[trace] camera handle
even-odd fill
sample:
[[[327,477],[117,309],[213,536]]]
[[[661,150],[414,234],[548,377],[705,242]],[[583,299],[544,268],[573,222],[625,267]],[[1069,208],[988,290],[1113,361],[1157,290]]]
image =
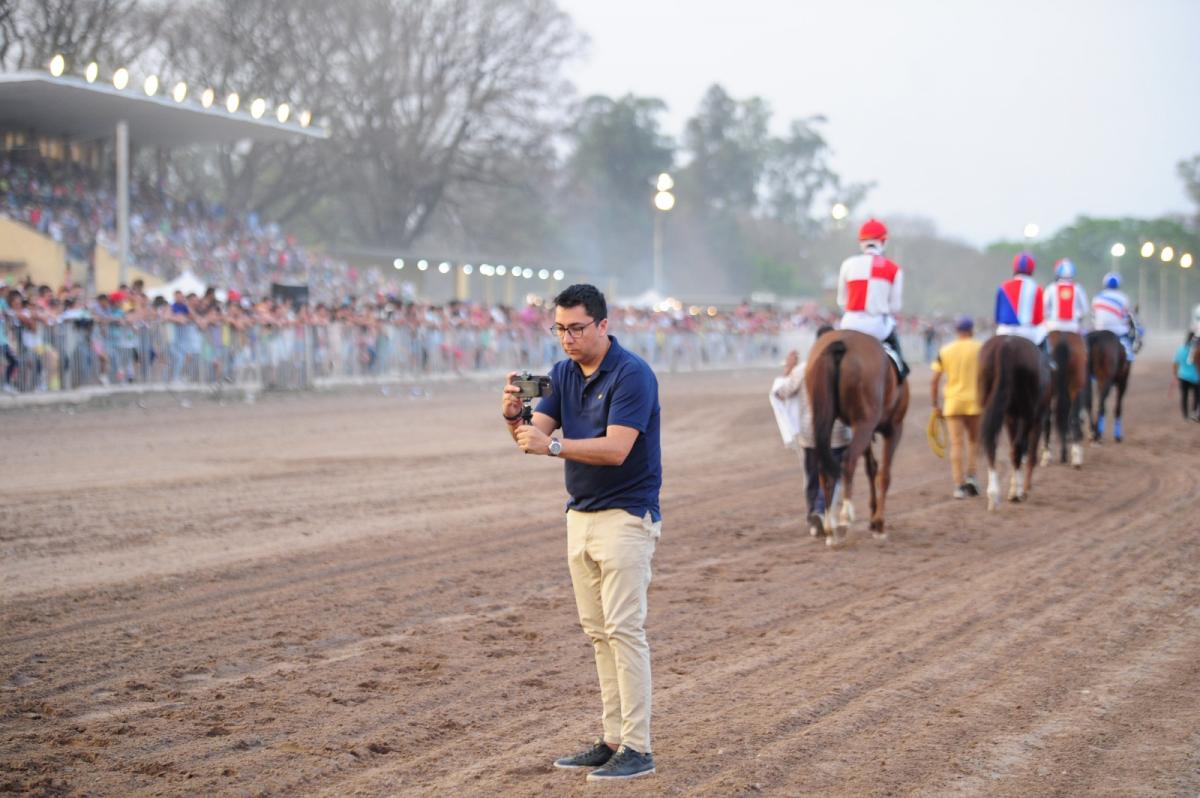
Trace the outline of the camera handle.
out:
[[[521,417],[525,425],[530,425],[532,421],[532,415],[533,413],[530,399],[523,400],[523,405],[521,413]]]

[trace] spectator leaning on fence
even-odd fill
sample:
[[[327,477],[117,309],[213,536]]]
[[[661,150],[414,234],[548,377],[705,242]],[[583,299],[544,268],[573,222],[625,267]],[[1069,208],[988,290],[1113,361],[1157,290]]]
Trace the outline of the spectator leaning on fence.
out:
[[[1200,339],[1188,331],[1184,342],[1175,353],[1172,369],[1180,390],[1181,411],[1185,420],[1200,421]]]

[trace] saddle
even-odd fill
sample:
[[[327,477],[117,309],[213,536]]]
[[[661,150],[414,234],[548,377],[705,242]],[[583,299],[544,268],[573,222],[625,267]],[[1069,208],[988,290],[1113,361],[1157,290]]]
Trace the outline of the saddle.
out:
[[[904,365],[900,358],[899,354],[886,342],[881,342],[881,346],[888,357],[896,373],[898,383],[902,383],[905,379],[906,373]]]

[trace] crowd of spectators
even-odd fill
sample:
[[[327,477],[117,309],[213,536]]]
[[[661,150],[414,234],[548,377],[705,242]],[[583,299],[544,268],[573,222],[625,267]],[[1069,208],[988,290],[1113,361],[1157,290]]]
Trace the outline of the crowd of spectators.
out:
[[[3,391],[51,391],[99,383],[263,381],[268,384],[299,385],[321,377],[419,374],[543,366],[562,356],[556,339],[547,331],[553,321],[551,308],[537,302],[519,308],[468,302],[420,303],[380,294],[367,298],[350,297],[341,303],[294,304],[280,300],[244,296],[234,289],[151,299],[140,282],[90,299],[81,286],[15,286],[0,295],[0,343],[5,361]],[[661,368],[693,367],[717,363],[753,363],[777,356],[781,332],[812,327],[825,320],[813,307],[789,313],[743,305],[727,310],[678,306],[662,310],[616,307],[611,310],[610,327],[630,347]]]
[[[134,266],[169,281],[188,269],[210,285],[236,286],[243,292],[262,295],[272,282],[308,284],[313,294],[332,301],[341,292],[369,292],[380,288],[381,275],[375,270],[360,270],[316,250],[301,245],[275,223],[262,222],[256,213],[232,214],[222,205],[197,197],[179,198],[143,179],[130,183],[130,259]],[[32,151],[14,151],[0,154],[0,213],[28,225],[66,247],[69,258],[87,263],[92,261],[95,246],[116,250],[116,198],[110,179],[74,161],[44,158]]]

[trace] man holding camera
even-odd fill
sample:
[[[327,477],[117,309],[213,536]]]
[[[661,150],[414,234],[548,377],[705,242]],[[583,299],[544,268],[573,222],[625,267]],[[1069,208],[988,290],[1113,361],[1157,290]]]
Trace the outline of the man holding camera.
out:
[[[651,687],[650,652],[644,629],[653,553],[661,531],[659,491],[661,485],[660,410],[656,377],[648,364],[608,335],[607,305],[603,294],[592,285],[570,285],[555,298],[555,322],[549,330],[558,337],[567,358],[552,366],[550,394],[542,396],[528,424],[522,419],[523,404],[539,394],[536,380],[509,380],[502,397],[502,413],[514,440],[525,453],[565,459],[568,563],[582,627],[592,642],[601,689],[603,734],[590,749],[554,761],[557,768],[594,769],[588,776],[589,781],[631,779],[655,773],[650,741]],[[563,438],[552,436],[561,427]]]

